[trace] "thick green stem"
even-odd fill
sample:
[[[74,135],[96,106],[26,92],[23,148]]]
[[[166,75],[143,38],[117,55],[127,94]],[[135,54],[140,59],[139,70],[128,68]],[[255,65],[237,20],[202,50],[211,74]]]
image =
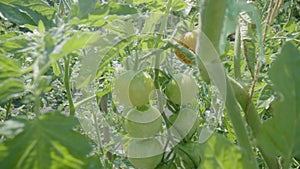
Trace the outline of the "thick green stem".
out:
[[[259,132],[261,126],[261,122],[257,112],[253,103],[251,100],[249,101],[250,98],[247,91],[243,88],[243,86],[233,79],[229,77],[228,78],[230,83],[234,91],[236,99],[237,99],[240,105],[245,113],[245,118],[252,131],[254,136],[256,136]]]
[[[68,56],[64,58],[65,69],[64,74],[64,81],[65,87],[67,94],[69,104],[70,112],[70,116],[74,116],[75,114],[75,107],[73,101],[70,85],[70,69],[69,65],[70,61],[70,57]]]
[[[243,88],[243,86],[233,79],[229,77],[228,78],[229,80],[235,93],[235,96],[239,103],[245,113],[245,118],[252,131],[253,136],[255,139],[260,130],[262,124],[259,117],[255,107],[249,96],[248,92]],[[280,168],[277,161],[276,157],[270,156],[267,153],[263,147],[259,145],[257,145],[257,146],[261,153],[269,169],[278,169]]]
[[[201,31],[204,32],[218,52],[219,52],[219,47],[221,36],[223,29],[223,24],[225,17],[225,13],[227,6],[227,0],[201,0],[200,13],[201,11],[201,23],[198,24],[201,25]]]
[[[223,23],[225,19],[225,13],[227,6],[227,0],[202,0],[200,9],[201,13],[201,19],[199,25],[201,25],[200,29],[206,36],[210,41],[218,54],[220,52],[219,47],[220,41],[222,34],[223,27]],[[245,125],[241,115],[241,111],[238,105],[238,103],[235,97],[235,94],[229,81],[226,77],[226,99],[225,104],[229,118],[231,121],[238,140],[239,144],[245,151],[249,160],[250,160],[252,168],[258,168],[257,161],[256,161]],[[207,50],[200,46],[202,42],[197,43],[197,48],[199,52]],[[201,57],[196,57],[201,60]],[[202,38],[200,36],[199,40]]]
[[[251,146],[248,134],[243,120],[241,114],[241,112],[234,94],[235,94],[227,77],[227,83],[226,81],[227,89],[227,93],[225,105],[226,105],[227,113],[231,121],[238,140],[240,146],[244,148],[245,152],[246,152],[249,159],[251,161],[252,167],[257,168],[258,168],[257,162],[253,153],[252,146]]]

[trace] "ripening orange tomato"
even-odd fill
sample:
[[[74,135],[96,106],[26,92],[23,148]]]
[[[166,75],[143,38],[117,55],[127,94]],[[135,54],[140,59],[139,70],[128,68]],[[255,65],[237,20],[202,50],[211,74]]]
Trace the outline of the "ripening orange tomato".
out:
[[[199,36],[199,31],[197,30],[193,30],[193,31],[185,33],[179,40],[177,40],[178,43],[194,52],[195,52],[197,40],[198,34]],[[188,58],[184,55],[184,54],[177,50],[175,50],[175,53],[179,59],[183,62],[187,64],[191,64],[193,62]]]

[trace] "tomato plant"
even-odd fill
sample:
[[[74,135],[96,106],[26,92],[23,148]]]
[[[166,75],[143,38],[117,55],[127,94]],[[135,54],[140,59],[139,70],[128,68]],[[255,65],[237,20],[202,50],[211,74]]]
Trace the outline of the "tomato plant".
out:
[[[0,169],[18,169],[61,168],[79,169],[144,168],[170,168],[241,169],[298,169],[300,165],[300,118],[299,114],[300,82],[299,76],[300,2],[295,0],[195,0],[56,0],[0,0]]]

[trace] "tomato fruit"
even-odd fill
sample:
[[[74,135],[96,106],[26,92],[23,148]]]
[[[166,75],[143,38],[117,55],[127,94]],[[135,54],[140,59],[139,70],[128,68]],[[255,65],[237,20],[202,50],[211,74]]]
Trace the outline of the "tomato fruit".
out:
[[[189,138],[194,134],[198,127],[199,123],[198,111],[194,110],[190,108],[184,108],[180,110],[178,114],[172,114],[169,118],[173,125],[170,128],[170,130],[174,136],[178,138],[178,139]]]
[[[137,72],[130,70],[131,71],[126,71],[116,78],[114,85],[114,94],[116,95],[116,99],[120,102],[120,104],[128,106],[141,106],[149,102],[149,98],[152,91],[155,89],[153,80],[149,74],[145,72]]]
[[[199,34],[198,30],[193,30],[193,31],[185,33],[179,40],[177,40],[178,43],[187,48],[193,51],[194,53],[196,49],[196,47],[197,39]],[[184,54],[177,50],[174,51],[178,58],[182,61],[187,64],[191,64],[192,63],[191,60],[190,60],[185,56],[184,55]]]
[[[126,117],[125,126],[128,133],[131,137],[138,138],[146,138],[155,136],[161,129],[162,127],[162,117],[159,111],[159,110],[152,106],[147,109],[148,110],[142,111],[140,111],[135,108],[130,109]]]
[[[163,147],[161,143],[155,138],[149,138],[145,139],[134,139],[130,140],[130,141],[127,148],[127,156],[129,160],[136,168],[145,169],[153,169],[159,164],[162,159],[163,155]]]
[[[195,81],[192,76],[186,74],[180,73],[181,74],[176,74],[173,78],[167,85],[165,91],[165,93],[169,100],[176,104],[181,105],[185,105],[191,102],[196,97],[198,89],[197,85]]]

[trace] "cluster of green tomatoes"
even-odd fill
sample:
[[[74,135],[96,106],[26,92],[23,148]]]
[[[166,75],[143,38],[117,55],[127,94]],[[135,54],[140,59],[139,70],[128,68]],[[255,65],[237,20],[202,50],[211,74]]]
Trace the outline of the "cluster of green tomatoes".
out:
[[[178,73],[171,77],[167,83],[163,85],[163,97],[173,105],[180,107],[177,112],[172,112],[171,115],[165,116],[157,107],[157,102],[152,102],[150,98],[157,90],[155,87],[154,81],[150,74],[146,70],[140,71],[127,70],[127,71],[117,76],[114,82],[114,91],[115,97],[118,103],[126,108],[125,123],[125,129],[130,139],[125,149],[128,159],[136,168],[147,169],[153,169],[160,163],[163,157],[164,147],[160,137],[163,132],[163,125],[167,126],[168,133],[171,133],[173,137],[179,140],[193,135],[197,129],[199,123],[198,110],[193,109],[188,106],[197,96],[198,91],[198,87],[195,81],[191,75],[183,73]]]

